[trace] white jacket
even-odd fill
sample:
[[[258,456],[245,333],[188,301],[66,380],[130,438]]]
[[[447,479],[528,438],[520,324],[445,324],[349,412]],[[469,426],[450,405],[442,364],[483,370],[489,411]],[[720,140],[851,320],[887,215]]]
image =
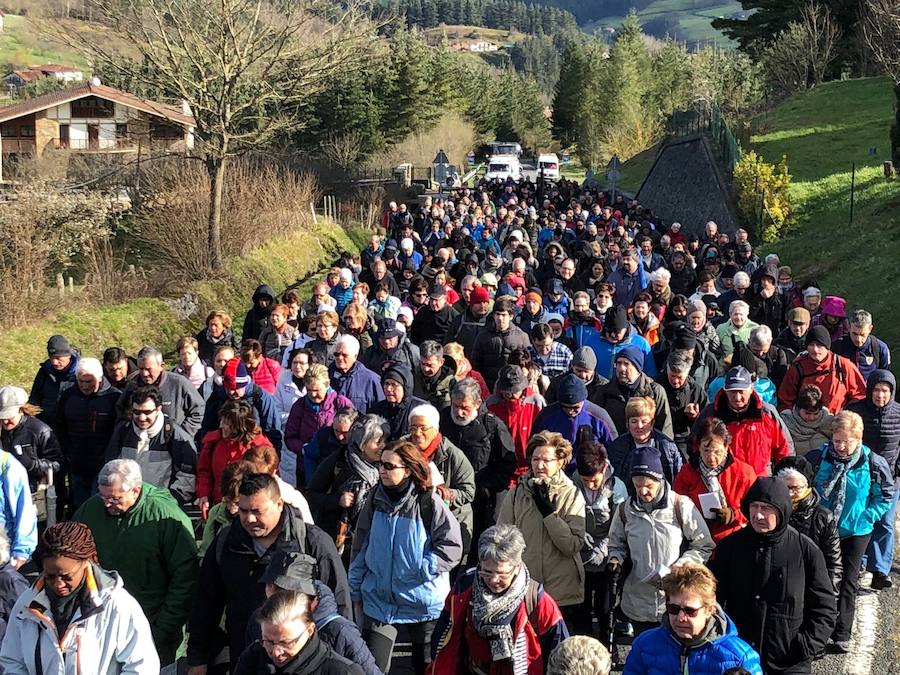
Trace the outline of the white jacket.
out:
[[[12,610],[0,652],[0,671],[6,675],[159,675],[160,665],[149,624],[139,604],[124,588],[122,580],[117,573],[103,571],[92,565],[88,570],[87,589],[94,589],[90,608],[84,616],[82,607],[77,608],[71,623],[63,637],[61,645],[49,607],[49,599],[44,589],[43,576],[21,595]],[[40,664],[35,663],[39,644]]]
[[[612,519],[609,535],[609,558],[622,562],[630,558],[633,565],[624,583],[621,606],[623,612],[631,621],[654,622],[659,620],[664,610],[664,594],[659,585],[660,580],[671,568],[688,562],[705,563],[713,551],[714,543],[706,524],[690,498],[678,495],[668,488],[664,505],[647,513],[636,507],[632,498],[621,503]],[[681,552],[683,543],[686,549]]]

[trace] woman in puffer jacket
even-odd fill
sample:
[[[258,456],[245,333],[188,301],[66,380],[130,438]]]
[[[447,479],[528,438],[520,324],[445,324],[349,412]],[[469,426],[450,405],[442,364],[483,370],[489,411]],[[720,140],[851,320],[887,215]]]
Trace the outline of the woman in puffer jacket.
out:
[[[816,385],[808,385],[802,389],[793,407],[781,413],[782,419],[794,442],[795,452],[801,456],[812,450],[822,447],[831,440],[831,429],[834,416],[830,412],[823,404],[821,390]]]
[[[704,519],[690,499],[674,492],[665,481],[659,452],[647,447],[636,450],[631,470],[631,478],[636,494],[620,505],[613,519],[610,531],[608,572],[618,574],[624,560],[631,559],[632,567],[625,579],[622,594],[621,611],[633,627],[635,636],[657,626],[665,610],[665,598],[658,583],[673,568],[688,562],[704,563],[712,554],[714,543]]]
[[[666,611],[659,627],[646,632],[635,640],[624,665],[623,675],[671,675],[675,673],[689,673],[693,675],[716,675],[738,671],[763,675],[759,657],[750,645],[739,637],[734,623],[716,602],[716,579],[705,566],[689,562],[675,569],[662,580]]]
[[[355,615],[363,630],[363,635],[380,669],[388,673],[398,625],[405,625],[412,644],[412,665],[416,675],[425,674],[426,659],[430,660],[431,635],[450,589],[449,573],[462,559],[463,549],[459,525],[442,499],[432,490],[430,467],[415,446],[407,441],[397,441],[387,446],[382,453],[379,468],[379,483],[365,503],[359,515],[352,547],[349,582]]]

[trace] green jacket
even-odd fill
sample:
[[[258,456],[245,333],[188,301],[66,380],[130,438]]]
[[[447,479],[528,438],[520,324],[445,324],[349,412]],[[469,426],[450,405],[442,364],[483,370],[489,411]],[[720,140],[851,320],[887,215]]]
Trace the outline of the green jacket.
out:
[[[105,569],[118,571],[127,589],[138,601],[151,625],[157,647],[181,640],[183,628],[190,614],[199,572],[197,547],[191,522],[169,491],[144,482],[137,503],[123,515],[118,517],[109,515],[99,494],[91,497],[75,512],[74,519],[90,526],[96,543],[100,564]]]
[[[204,527],[199,549],[199,556],[202,559],[218,532],[224,527],[235,521],[229,517],[224,502],[220,502],[210,507]]]

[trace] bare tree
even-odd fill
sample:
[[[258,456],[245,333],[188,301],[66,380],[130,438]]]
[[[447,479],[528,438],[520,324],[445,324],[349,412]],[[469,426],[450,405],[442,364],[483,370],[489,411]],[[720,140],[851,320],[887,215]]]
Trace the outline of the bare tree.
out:
[[[900,87],[900,5],[894,0],[868,0],[864,28],[865,39],[875,58],[891,78],[896,86]]]
[[[824,5],[809,3],[802,8],[799,22],[806,38],[804,42],[805,51],[802,57],[807,61],[813,86],[820,84],[824,81],[826,73],[837,56],[837,49],[842,33],[840,28],[833,18],[830,9]]]
[[[80,45],[96,63],[124,78],[136,78],[187,103],[194,117],[196,146],[205,161],[210,184],[207,233],[210,267],[215,271],[223,267],[221,236],[223,189],[229,158],[259,149],[307,124],[303,105],[322,91],[331,75],[361,65],[377,31],[358,0],[338,4],[327,0],[152,0],[94,0],[94,15],[126,38],[140,55],[139,62],[125,59],[104,44]]]
[[[791,93],[813,87],[823,82],[830,66],[837,56],[841,30],[833,18],[829,9],[820,5],[808,4],[801,9],[799,20],[788,24],[787,28],[781,32],[764,55],[765,69],[770,83],[780,92]]]
[[[327,137],[320,147],[324,157],[346,171],[362,156],[363,135],[357,131],[351,131],[341,135],[332,134]]]

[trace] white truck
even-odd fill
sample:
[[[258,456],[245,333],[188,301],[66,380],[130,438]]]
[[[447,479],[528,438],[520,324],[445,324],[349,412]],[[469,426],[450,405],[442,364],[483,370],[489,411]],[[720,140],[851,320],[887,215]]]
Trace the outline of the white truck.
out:
[[[515,181],[521,180],[522,176],[521,165],[518,157],[514,155],[494,155],[489,160],[485,178],[490,181],[496,180],[505,181],[511,178]]]

